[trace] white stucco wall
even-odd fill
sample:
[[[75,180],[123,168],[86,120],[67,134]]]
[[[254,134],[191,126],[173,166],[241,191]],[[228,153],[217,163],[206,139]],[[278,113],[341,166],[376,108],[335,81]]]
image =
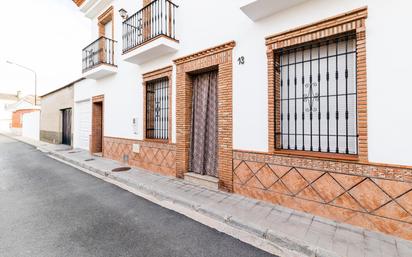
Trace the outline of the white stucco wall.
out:
[[[105,94],[104,115],[104,136],[142,139],[143,134],[142,109],[142,73],[173,64],[173,59],[232,40],[237,42],[234,50],[233,77],[233,149],[268,151],[267,96],[267,71],[266,48],[264,42],[264,37],[368,5],[367,36],[368,91],[369,161],[383,163],[412,165],[412,135],[412,104],[409,98],[412,93],[412,87],[408,85],[409,79],[408,68],[412,55],[412,51],[405,51],[412,38],[409,32],[410,21],[408,12],[412,6],[412,2],[404,0],[394,2],[379,0],[310,0],[255,22],[251,21],[240,9],[240,0],[221,1],[217,0],[203,1],[173,1],[178,4],[176,29],[180,48],[178,52],[161,57],[139,66],[121,61],[122,30],[120,17],[117,10],[124,7],[131,15],[143,4],[138,0],[116,0],[112,2],[115,12],[115,38],[118,42],[116,52],[117,74],[97,81],[85,80],[75,86],[75,101],[89,98],[94,95]],[[175,78],[173,78],[173,142],[175,142]],[[92,21],[91,41],[97,38],[97,18]],[[137,117],[139,129],[138,135],[133,134],[132,119]],[[239,56],[245,56],[245,65],[238,65],[236,61]]]
[[[62,117],[61,110],[69,108],[73,108],[73,99],[74,89],[72,86],[68,86],[50,94],[46,95],[42,97],[41,108],[41,122],[40,126],[42,131],[53,132],[62,132]]]
[[[388,163],[412,165],[412,102],[410,98],[412,91],[410,79],[410,71],[408,62],[412,57],[412,52],[407,50],[412,38],[412,34],[407,31],[411,24],[410,11],[412,7],[412,2],[407,0],[389,1],[377,1],[369,0],[369,14],[367,26],[367,54],[368,76],[368,121],[369,157],[370,161]]]

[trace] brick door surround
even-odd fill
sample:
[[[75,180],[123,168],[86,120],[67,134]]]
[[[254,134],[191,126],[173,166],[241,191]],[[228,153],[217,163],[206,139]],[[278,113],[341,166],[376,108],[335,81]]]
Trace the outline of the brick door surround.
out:
[[[92,132],[90,140],[90,152],[93,153],[97,153],[102,152],[103,155],[104,153],[103,145],[104,127],[104,95],[100,95],[98,96],[94,96],[92,99]]]
[[[215,47],[211,48],[174,60],[176,67],[176,176],[182,178],[189,168],[189,155],[190,141],[191,121],[192,87],[192,75],[207,71],[214,70],[218,70],[218,164],[219,189],[231,192],[233,191],[232,152],[232,71],[232,50],[236,45],[233,40]]]

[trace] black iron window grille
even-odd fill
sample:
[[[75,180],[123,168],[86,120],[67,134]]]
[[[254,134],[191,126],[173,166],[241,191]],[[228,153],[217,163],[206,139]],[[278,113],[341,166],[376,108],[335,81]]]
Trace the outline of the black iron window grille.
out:
[[[123,53],[124,53],[158,36],[162,35],[176,40],[175,26],[176,20],[176,9],[178,6],[168,0],[155,0],[150,3],[134,14],[132,15],[123,22]]]
[[[114,58],[115,45],[116,41],[105,37],[101,36],[86,47],[82,51],[82,71],[85,72],[90,69],[91,69],[100,64],[104,64],[115,65]]]
[[[314,42],[300,46],[281,49],[275,52],[275,145],[277,149],[349,154],[358,154],[357,107],[356,64],[356,40],[355,35],[349,34],[340,37]]]
[[[169,78],[162,78],[157,80],[151,81],[146,83],[146,138],[153,139],[159,139],[164,140],[168,139],[168,127],[169,119],[168,115],[169,109],[169,98],[168,94],[169,86]]]

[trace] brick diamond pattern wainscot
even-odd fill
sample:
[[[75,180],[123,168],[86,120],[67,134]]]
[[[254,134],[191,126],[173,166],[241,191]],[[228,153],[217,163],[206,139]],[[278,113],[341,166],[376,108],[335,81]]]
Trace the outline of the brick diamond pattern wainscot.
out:
[[[104,157],[123,162],[127,159],[126,165],[137,167],[150,171],[170,176],[176,176],[176,152],[175,145],[166,143],[150,142],[138,140],[126,139],[121,138],[105,137],[104,140]],[[133,144],[139,144],[140,148],[139,153],[132,152]]]
[[[234,191],[240,194],[303,211],[335,220],[405,238],[411,240],[412,236],[412,169],[385,165],[352,163],[339,161],[265,154],[234,151],[233,168]]]

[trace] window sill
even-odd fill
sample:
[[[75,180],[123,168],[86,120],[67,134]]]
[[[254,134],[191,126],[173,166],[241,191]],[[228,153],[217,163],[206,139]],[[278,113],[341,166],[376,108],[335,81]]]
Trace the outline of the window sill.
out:
[[[171,142],[167,139],[158,139],[144,138],[145,143],[146,142],[159,143],[165,144],[169,144]]]
[[[294,150],[274,150],[269,153],[271,154],[277,154],[293,156],[311,157],[323,159],[337,160],[350,161],[359,161],[359,157],[358,155],[340,154],[334,153],[314,152]]]

